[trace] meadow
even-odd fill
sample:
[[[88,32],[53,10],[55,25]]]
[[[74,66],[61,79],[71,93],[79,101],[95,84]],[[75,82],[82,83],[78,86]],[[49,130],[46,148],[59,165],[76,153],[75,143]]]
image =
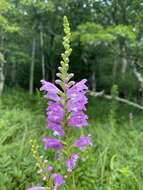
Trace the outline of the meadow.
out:
[[[84,159],[79,162],[75,174],[75,179],[73,179],[75,184],[76,190],[143,190],[143,125],[142,112],[131,107],[111,101],[105,100],[101,98],[96,98],[89,97],[88,113],[89,119],[89,128],[87,128],[88,132],[91,133],[93,141],[93,145],[89,150],[84,153]],[[36,170],[35,161],[31,152],[31,148],[29,141],[30,137],[37,139],[39,145],[40,145],[39,149],[41,154],[49,158],[51,155],[45,152],[41,142],[41,138],[45,132],[45,110],[47,105],[45,100],[43,98],[41,93],[37,90],[35,96],[29,96],[28,93],[21,89],[15,90],[8,89],[2,97],[0,103],[0,132],[1,136],[0,141],[0,190],[23,190],[32,185],[41,185],[39,177]],[[70,183],[58,189],[73,190],[73,189]]]

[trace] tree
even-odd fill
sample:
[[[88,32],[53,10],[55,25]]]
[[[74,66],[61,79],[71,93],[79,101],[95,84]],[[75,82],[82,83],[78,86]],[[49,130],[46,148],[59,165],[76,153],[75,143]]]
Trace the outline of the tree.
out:
[[[0,96],[2,93],[4,88],[5,78],[5,69],[7,61],[6,56],[9,51],[8,44],[9,46],[8,37],[10,36],[12,37],[14,33],[14,35],[18,33],[19,33],[20,30],[18,26],[14,23],[12,21],[9,16],[11,16],[8,14],[10,10],[12,15],[13,14],[15,10],[10,1],[6,0],[8,1],[1,0],[3,1],[0,1],[0,31],[1,35],[0,44],[0,76]]]

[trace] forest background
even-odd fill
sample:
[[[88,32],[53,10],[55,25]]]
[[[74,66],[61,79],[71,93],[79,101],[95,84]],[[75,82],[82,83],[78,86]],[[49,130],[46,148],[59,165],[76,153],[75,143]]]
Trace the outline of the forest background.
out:
[[[63,16],[66,15],[69,20],[72,33],[72,40],[71,45],[73,50],[70,59],[70,71],[75,74],[74,81],[78,81],[85,77],[88,81],[88,86],[93,96],[89,96],[89,104],[88,109],[90,134],[92,133],[94,144],[92,153],[89,153],[89,161],[81,165],[77,171],[78,180],[76,182],[78,190],[129,190],[142,190],[143,186],[143,121],[142,116],[143,102],[143,0],[0,0],[0,106],[0,190],[23,190],[32,184],[39,184],[39,179],[37,176],[35,167],[28,140],[32,134],[40,141],[40,137],[44,132],[46,103],[39,92],[41,78],[49,81],[54,82],[63,50],[62,40],[63,36]],[[115,100],[118,96],[121,98],[123,103]],[[112,96],[114,100],[109,100]]]

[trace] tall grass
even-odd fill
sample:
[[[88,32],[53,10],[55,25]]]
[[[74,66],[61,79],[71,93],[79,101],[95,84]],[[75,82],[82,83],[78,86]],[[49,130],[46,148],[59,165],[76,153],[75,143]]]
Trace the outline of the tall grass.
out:
[[[76,190],[143,190],[143,120],[141,116],[142,113],[132,109],[132,108],[121,105],[116,105],[117,109],[112,114],[113,109],[113,104],[103,100],[95,100],[90,98],[88,112],[90,120],[90,126],[88,132],[92,134],[93,142],[93,147],[88,152],[84,152],[84,159],[79,161],[73,180]],[[36,166],[30,149],[29,138],[32,137],[37,139],[40,144],[42,135],[46,132],[44,127],[45,123],[45,111],[46,105],[38,92],[33,99],[26,93],[22,91],[10,91],[2,97],[0,112],[0,190],[23,190],[27,187],[33,184],[39,184],[39,178],[36,172]],[[73,190],[70,182],[60,189]],[[135,114],[131,121],[128,117],[128,112],[132,112]],[[41,146],[39,151],[43,153],[43,147]],[[115,115],[113,120],[113,118],[111,114]],[[48,153],[44,156],[49,156]]]

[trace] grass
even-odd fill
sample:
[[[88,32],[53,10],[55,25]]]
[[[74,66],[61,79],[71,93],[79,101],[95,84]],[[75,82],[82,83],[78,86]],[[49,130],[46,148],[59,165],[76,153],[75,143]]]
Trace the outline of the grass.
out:
[[[79,167],[76,169],[74,182],[77,190],[143,190],[143,125],[142,112],[127,106],[106,101],[102,99],[96,99],[89,98],[88,114],[90,119],[89,122],[90,124],[87,130],[92,134],[93,142],[93,148],[86,152],[85,151],[84,159],[79,162]],[[3,97],[0,103],[0,132],[1,136],[0,141],[0,190],[25,190],[26,187],[40,184],[40,180],[37,174],[34,160],[30,149],[29,140],[31,136],[35,138],[40,142],[41,137],[45,132],[44,126],[45,124],[45,112],[46,104],[42,97],[37,92],[36,97],[32,98],[25,92],[21,90],[9,90]],[[70,181],[66,186],[60,189],[73,190],[72,184]],[[128,117],[128,112],[132,112],[134,116],[131,121]],[[42,153],[42,149],[40,146],[40,150]]]

